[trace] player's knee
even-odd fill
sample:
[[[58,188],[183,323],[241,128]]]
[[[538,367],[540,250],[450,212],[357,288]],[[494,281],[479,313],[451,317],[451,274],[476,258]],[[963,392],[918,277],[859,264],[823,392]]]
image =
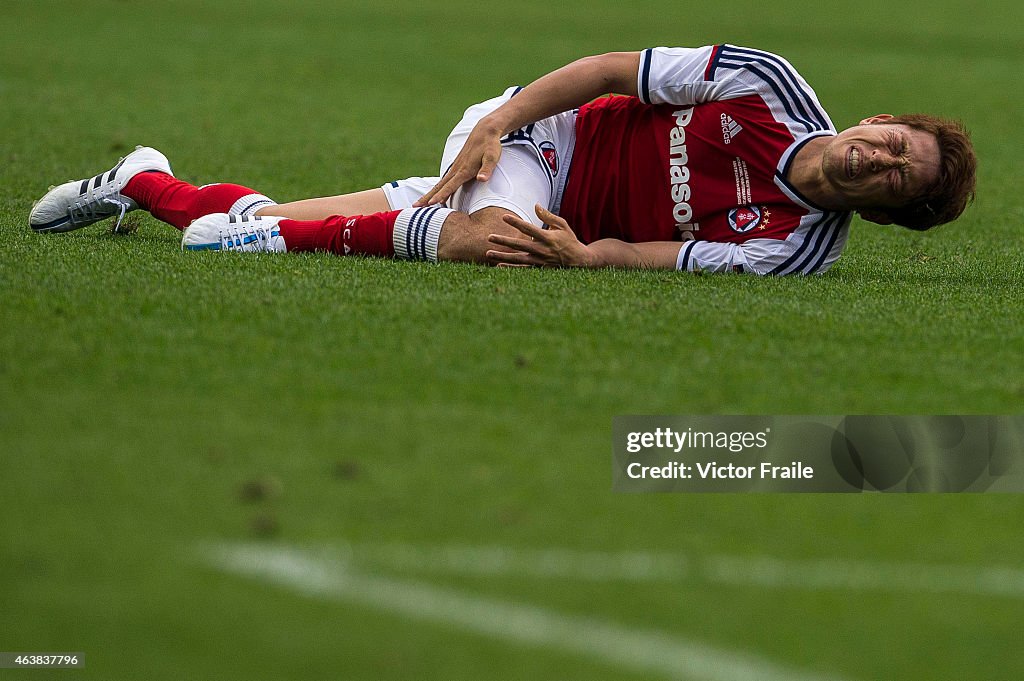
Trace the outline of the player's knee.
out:
[[[445,260],[471,262],[486,262],[486,251],[496,248],[487,238],[492,234],[510,234],[517,231],[502,219],[504,215],[512,213],[508,210],[497,208],[488,208],[469,214],[458,212],[451,214],[446,220],[439,239],[438,254],[440,259]]]
[[[506,215],[516,215],[512,211],[502,208],[488,208],[476,212],[468,217],[473,223],[475,233],[482,234],[485,240],[491,234],[512,234],[518,231],[503,220]]]

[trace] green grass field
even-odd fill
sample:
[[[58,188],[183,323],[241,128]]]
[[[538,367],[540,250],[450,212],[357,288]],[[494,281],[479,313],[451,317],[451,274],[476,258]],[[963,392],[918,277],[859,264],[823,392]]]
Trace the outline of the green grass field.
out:
[[[611,418],[620,414],[1020,414],[1024,400],[1024,276],[1018,147],[1024,107],[1016,82],[1024,65],[1021,8],[1000,3],[912,2],[806,7],[805,3],[517,2],[510,6],[455,0],[436,6],[411,2],[37,2],[6,0],[0,17],[0,375],[0,651],[82,651],[85,670],[0,670],[13,679],[641,679],[1020,679],[1024,500],[1014,495],[623,495],[610,492]],[[784,53],[813,85],[839,127],[878,112],[930,111],[964,119],[973,131],[981,162],[977,202],[958,223],[923,235],[856,222],[847,253],[825,278],[783,280],[610,271],[518,271],[310,255],[237,257],[180,253],[178,233],[145,215],[132,235],[111,235],[108,223],[65,235],[37,236],[27,228],[28,209],[49,184],[98,173],[138,143],[165,150],[180,177],[194,182],[236,181],[283,201],[360,189],[401,177],[433,173],[444,137],[465,107],[587,53],[724,41]],[[304,590],[219,569],[211,555],[242,545],[261,551],[349,552],[355,582]],[[626,552],[690,567],[676,574],[589,575]],[[602,629],[636,633],[633,657],[593,643]],[[516,559],[484,565],[489,551]],[[835,579],[809,580],[809,565]]]

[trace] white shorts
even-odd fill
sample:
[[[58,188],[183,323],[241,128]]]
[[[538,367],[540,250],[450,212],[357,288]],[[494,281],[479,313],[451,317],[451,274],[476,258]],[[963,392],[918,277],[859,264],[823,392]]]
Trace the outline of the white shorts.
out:
[[[461,188],[445,203],[448,207],[467,213],[491,207],[504,208],[539,226],[541,222],[535,213],[535,205],[539,204],[556,213],[559,209],[575,142],[575,111],[570,111],[536,122],[502,138],[503,151],[492,177],[488,182],[471,181]],[[447,139],[439,168],[441,176],[450,167],[472,130],[479,120],[515,95],[522,88],[510,87],[500,96],[470,107]],[[439,176],[410,178],[389,183],[382,187],[393,211],[408,208],[439,181]]]

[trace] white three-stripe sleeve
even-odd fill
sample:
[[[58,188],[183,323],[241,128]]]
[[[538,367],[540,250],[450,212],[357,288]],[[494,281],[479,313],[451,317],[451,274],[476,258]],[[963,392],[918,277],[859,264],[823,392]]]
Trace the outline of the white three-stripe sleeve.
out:
[[[714,52],[714,45],[696,48],[662,47],[649,48],[642,52],[638,76],[638,91],[641,101],[650,104],[695,105],[703,102],[729,99],[755,93],[757,89],[748,84],[730,78],[720,82],[705,79],[707,69]]]
[[[708,69],[708,78],[723,84],[730,83],[730,89],[744,86],[754,89],[765,101],[777,121],[785,123],[794,137],[816,131],[835,131],[833,124],[810,86],[786,59],[765,51],[729,45],[721,45]]]
[[[740,244],[703,241],[687,241],[680,247],[676,263],[676,270],[695,272],[741,272],[762,275],[778,276],[820,274],[828,270],[840,256],[847,239],[850,220],[849,214],[830,214],[815,221],[807,220],[812,227],[795,232],[786,239],[752,239]]]
[[[743,245],[730,243],[701,241],[688,241],[682,245],[677,256],[676,269],[681,271],[696,272],[755,272],[751,266]]]
[[[811,88],[787,60],[769,52],[723,44],[716,49],[712,46],[697,48],[650,48],[642,52],[638,76],[638,94],[644,103],[689,106],[711,101],[722,101],[754,94],[761,95],[777,121],[784,123],[795,137],[814,131],[835,131],[833,124]]]

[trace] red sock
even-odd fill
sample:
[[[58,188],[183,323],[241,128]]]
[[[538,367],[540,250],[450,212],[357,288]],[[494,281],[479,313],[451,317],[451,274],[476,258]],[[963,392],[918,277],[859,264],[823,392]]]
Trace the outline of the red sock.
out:
[[[272,203],[269,199],[249,188],[234,184],[215,184],[200,188],[161,172],[144,172],[138,174],[127,183],[120,193],[132,199],[155,217],[182,230],[194,220],[206,214],[234,212],[240,214],[257,204],[264,205]],[[252,196],[252,205],[235,206],[240,199]]]
[[[341,255],[356,254],[389,257],[394,257],[393,233],[396,220],[401,210],[358,216],[334,216],[324,220],[304,221],[284,219],[277,225],[289,252],[300,251],[326,251]]]

